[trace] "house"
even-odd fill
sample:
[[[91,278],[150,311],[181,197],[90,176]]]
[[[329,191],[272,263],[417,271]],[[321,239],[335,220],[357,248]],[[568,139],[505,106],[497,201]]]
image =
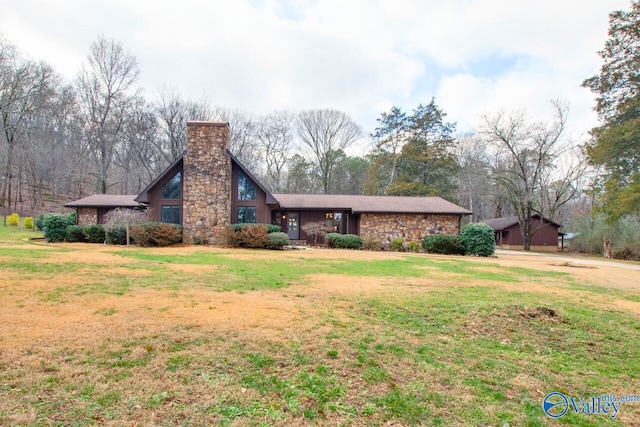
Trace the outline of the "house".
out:
[[[70,207],[76,209],[77,213],[77,222],[84,225],[93,224],[99,224],[104,222],[104,218],[107,213],[115,208],[120,207],[135,209],[144,209],[147,207],[135,200],[138,195],[93,195],[65,204],[66,207]]]
[[[438,197],[419,197],[287,194],[273,194],[229,152],[229,128],[227,123],[191,121],[187,125],[187,149],[137,196],[119,196],[95,195],[64,205],[78,210],[78,224],[83,225],[99,223],[107,210],[120,206],[134,208],[146,207],[151,210],[150,214],[153,220],[182,225],[185,242],[219,243],[225,227],[233,223],[269,223],[281,225],[291,240],[314,240],[304,232],[304,224],[322,221],[334,232],[356,234],[378,240],[383,244],[398,238],[408,241],[419,241],[427,234],[440,233],[459,234],[461,217],[472,212]]]
[[[480,221],[490,226],[494,229],[496,246],[502,249],[523,250],[524,246],[524,241],[520,225],[517,216],[510,216],[498,218],[488,219]],[[538,214],[531,215],[532,227],[532,231],[535,231],[531,239],[530,249],[534,251],[555,252],[558,248],[558,236],[563,235],[559,231],[561,225],[541,216]]]

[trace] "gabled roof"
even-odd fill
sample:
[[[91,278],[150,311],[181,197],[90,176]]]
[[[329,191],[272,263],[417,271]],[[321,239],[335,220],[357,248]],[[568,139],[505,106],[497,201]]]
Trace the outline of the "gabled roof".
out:
[[[142,203],[148,203],[148,191],[152,188],[157,185],[158,182],[164,179],[169,172],[171,172],[174,167],[183,161],[186,151],[185,151],[166,168],[137,196],[135,200]],[[262,190],[266,193],[266,204],[277,204],[277,201],[269,191],[228,149],[227,153],[231,159],[243,172],[246,175]],[[222,125],[222,123],[213,125]]]
[[[480,221],[492,227],[494,231],[502,231],[513,226],[518,224],[518,216],[510,216],[506,217],[487,219]],[[545,222],[561,227],[561,225],[557,223],[546,218],[543,218],[544,223]],[[539,214],[533,214],[530,218],[542,218]]]
[[[105,207],[109,208],[118,207],[142,207],[142,205],[136,201],[136,195],[115,195],[95,194],[66,204],[63,206],[77,208],[86,207]]]
[[[353,213],[421,213],[467,215],[473,213],[440,197],[420,197],[386,196],[342,195],[312,194],[274,194],[282,209],[296,209],[349,210]]]
[[[165,178],[168,173],[177,165],[182,162],[186,152],[185,150],[182,154],[167,167],[134,199],[138,202],[143,203],[148,203],[148,191],[154,187],[160,181]]]
[[[226,151],[232,160],[242,171],[245,175],[249,177],[260,189],[266,193],[266,203],[272,205],[278,203],[278,202],[267,188],[263,186],[263,184],[256,178],[254,176],[229,150]]]

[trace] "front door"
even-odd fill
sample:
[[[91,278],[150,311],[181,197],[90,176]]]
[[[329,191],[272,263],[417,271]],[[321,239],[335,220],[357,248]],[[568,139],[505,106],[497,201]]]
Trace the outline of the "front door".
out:
[[[299,240],[300,235],[299,228],[299,212],[287,212],[286,214],[287,234],[290,240]]]

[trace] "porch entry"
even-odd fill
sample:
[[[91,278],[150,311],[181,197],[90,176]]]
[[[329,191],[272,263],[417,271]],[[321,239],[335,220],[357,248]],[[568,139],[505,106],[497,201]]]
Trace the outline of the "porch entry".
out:
[[[286,232],[290,240],[299,240],[300,235],[299,212],[294,212],[289,211],[285,212],[276,212],[274,216],[274,224],[280,225],[283,232]]]

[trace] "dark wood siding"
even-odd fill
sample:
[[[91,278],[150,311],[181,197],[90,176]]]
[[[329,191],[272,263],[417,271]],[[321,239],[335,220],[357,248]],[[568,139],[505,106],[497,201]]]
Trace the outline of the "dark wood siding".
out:
[[[299,212],[300,240],[305,240],[310,244],[314,244],[315,241],[313,236],[310,236],[305,233],[303,228],[306,224],[314,222],[326,222],[326,213],[332,213],[334,214],[338,212],[342,214],[343,228],[340,232],[344,234],[359,234],[359,215],[349,213],[349,211],[343,210],[296,210],[292,212]],[[288,211],[281,209],[274,209],[271,222],[275,224],[279,224],[283,227],[282,231],[287,233],[286,226],[286,221],[279,221],[279,218],[275,218],[275,214],[286,214]],[[319,244],[324,244],[324,237],[318,237],[317,242]]]
[[[182,208],[183,209],[182,197],[183,193],[183,179],[181,179],[181,197],[177,199],[162,199],[162,188],[177,172],[181,172],[182,178],[184,177],[183,162],[181,161],[168,171],[165,174],[153,187],[148,190],[148,198],[151,220],[154,221],[160,222],[162,218],[162,206],[180,206],[180,224],[182,226],[183,216]]]
[[[241,171],[234,161],[232,164],[232,184],[231,188],[232,194],[232,202],[230,223],[237,223],[238,207],[256,207],[256,223],[267,223],[265,224],[272,223],[271,212],[266,202],[266,194],[250,177],[246,177],[256,186],[257,191],[256,200],[238,200],[238,173]]]
[[[545,222],[535,233],[532,238],[531,245],[538,246],[557,246],[558,232],[558,227],[552,223]],[[523,240],[521,230],[519,224],[516,224],[503,231],[503,239],[502,244],[509,245],[523,245]],[[532,219],[532,230],[535,230],[541,226],[541,219],[536,217]]]

